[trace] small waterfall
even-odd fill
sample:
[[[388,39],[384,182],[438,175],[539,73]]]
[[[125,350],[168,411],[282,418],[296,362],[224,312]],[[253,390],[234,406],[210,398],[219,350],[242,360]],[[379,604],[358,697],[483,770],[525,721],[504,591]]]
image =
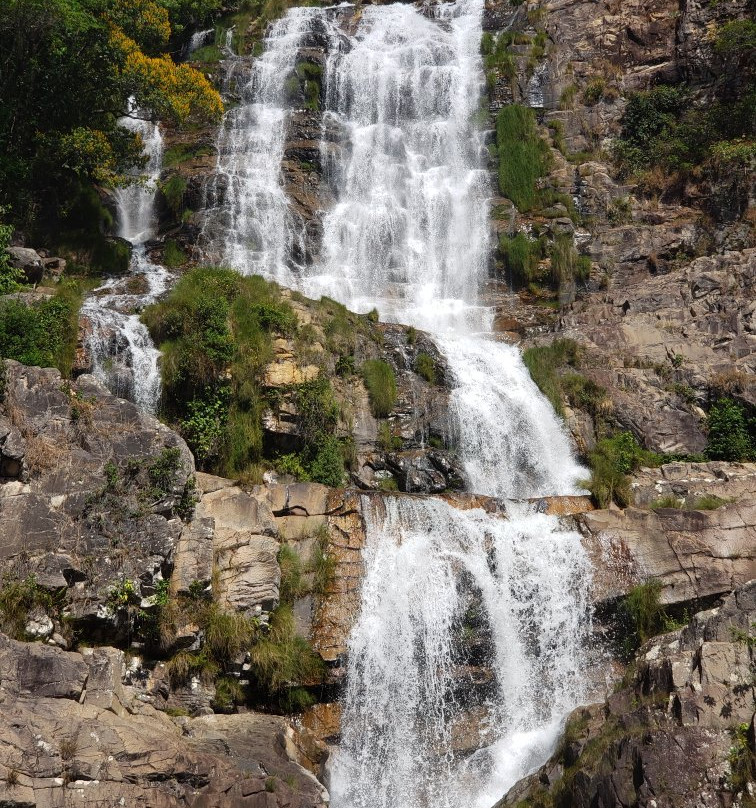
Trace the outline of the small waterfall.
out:
[[[86,344],[91,357],[93,372],[115,395],[132,400],[142,409],[151,412],[156,410],[160,394],[159,354],[139,316],[139,311],[165,291],[168,281],[168,271],[150,260],[146,250],[146,242],[153,237],[155,224],[154,203],[157,184],[162,165],[163,141],[158,124],[125,116],[120,121],[121,125],[140,135],[148,158],[144,182],[117,189],[114,195],[117,207],[118,235],[131,243],[133,249],[128,276],[109,278],[89,295],[82,308],[82,314],[89,321],[90,329]]]
[[[361,616],[349,639],[349,677],[341,742],[331,774],[332,805],[347,808],[490,808],[512,782],[547,756],[562,715],[584,695],[579,644],[574,640],[585,633],[589,568],[576,534],[558,529],[550,518],[513,505],[509,519],[493,517],[480,510],[459,511],[440,500],[389,497],[373,502],[365,495],[364,509],[368,515],[368,545],[364,552],[366,575],[362,591]],[[459,694],[467,670],[459,655],[472,610],[484,613],[494,654],[488,662],[497,675],[490,692],[474,706],[484,713],[491,744],[470,756],[452,754],[456,731],[471,707],[469,695]],[[476,596],[470,609],[470,592]]]
[[[210,210],[203,231],[208,253],[217,256],[243,274],[260,274],[290,286],[296,285],[294,256],[303,237],[298,231],[280,180],[280,169],[285,141],[287,116],[285,80],[291,75],[299,49],[310,30],[312,14],[310,9],[294,8],[271,28],[266,37],[264,54],[250,65],[248,60],[236,58],[230,60],[225,89],[239,96],[241,104],[229,112],[217,143],[219,158],[216,175],[207,193]]]
[[[458,0],[421,7],[401,3],[377,6],[294,9],[270,28],[263,58],[236,62],[230,72],[251,69],[243,84],[242,105],[229,113],[219,144],[218,178],[209,193],[205,235],[210,253],[246,273],[256,272],[315,297],[326,294],[361,312],[377,307],[382,317],[429,330],[444,353],[455,380],[451,403],[469,490],[505,499],[574,493],[585,473],[573,459],[565,429],[528,375],[518,351],[491,335],[492,313],[479,303],[478,293],[487,276],[490,247],[488,204],[491,195],[483,139],[476,122],[483,80],[480,46],[483,0]],[[577,534],[563,529],[557,518],[535,513],[524,503],[508,502],[506,520],[478,509],[460,512],[437,498],[366,497],[367,532],[362,603],[351,637],[340,747],[332,758],[330,784],[333,808],[488,808],[518,779],[546,759],[556,739],[561,718],[585,697],[583,672],[590,571]],[[324,74],[321,158],[335,203],[324,215],[320,259],[312,265],[302,260],[302,234],[282,189],[281,164],[289,115],[286,84],[295,71],[299,51],[315,38],[329,45]],[[474,598],[487,632],[493,682],[473,705],[478,715],[472,754],[454,741],[469,705],[459,688],[465,680],[459,645],[469,598]],[[341,131],[339,149],[326,140]]]

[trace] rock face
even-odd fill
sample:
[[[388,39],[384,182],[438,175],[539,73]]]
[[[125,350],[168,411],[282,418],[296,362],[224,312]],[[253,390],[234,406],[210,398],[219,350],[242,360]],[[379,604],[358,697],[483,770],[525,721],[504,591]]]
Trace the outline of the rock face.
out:
[[[516,785],[496,806],[510,806],[592,808],[625,808],[629,805],[682,807],[749,805],[754,793],[754,734],[753,627],[756,616],[756,580],[728,596],[718,608],[696,614],[688,627],[653,639],[640,649],[627,684],[601,704],[578,709],[570,716],[558,751],[540,770]]]
[[[173,720],[141,701],[132,687],[121,685],[125,670],[123,653],[109,648],[87,649],[81,655],[42,645],[16,642],[0,636],[0,803],[9,806],[93,805],[198,806],[269,808],[318,808],[327,804],[328,795],[312,774],[297,761],[306,759],[298,749],[307,745],[284,718],[251,714]]]

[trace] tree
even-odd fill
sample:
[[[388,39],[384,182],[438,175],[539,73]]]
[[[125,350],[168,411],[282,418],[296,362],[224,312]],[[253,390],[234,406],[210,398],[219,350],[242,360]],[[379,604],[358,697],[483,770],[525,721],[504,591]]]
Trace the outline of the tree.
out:
[[[171,38],[171,16],[181,4],[173,0],[0,0],[0,37],[5,45],[0,52],[0,173],[0,203],[9,207],[16,219],[37,220],[53,215],[78,189],[91,183],[111,185],[133,181],[128,169],[139,163],[142,147],[139,136],[118,125],[118,119],[128,111],[129,97],[135,97],[141,114],[180,125],[199,120],[217,120],[222,113],[221,99],[204,76],[187,65],[176,64],[167,52]],[[207,0],[212,9],[216,0]]]

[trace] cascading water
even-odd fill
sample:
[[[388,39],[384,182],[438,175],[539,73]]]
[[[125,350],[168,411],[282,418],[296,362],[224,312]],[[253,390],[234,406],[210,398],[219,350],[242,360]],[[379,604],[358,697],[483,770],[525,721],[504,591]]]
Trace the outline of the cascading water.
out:
[[[163,140],[157,123],[126,117],[120,120],[121,125],[140,135],[148,158],[144,182],[118,189],[114,195],[117,206],[118,235],[131,243],[133,249],[128,278],[110,278],[87,298],[81,310],[91,327],[87,343],[95,375],[103,381],[114,394],[133,400],[140,408],[154,413],[160,394],[159,352],[155,347],[145,326],[141,323],[138,312],[158,297],[167,288],[168,274],[163,267],[152,262],[146,252],[146,243],[154,234],[154,202],[157,181],[162,167]]]
[[[583,472],[573,459],[564,429],[530,378],[517,350],[491,335],[492,313],[479,303],[478,292],[487,277],[489,183],[482,136],[475,125],[483,79],[479,52],[483,0],[459,0],[418,9],[412,5],[362,6],[358,16],[348,9],[294,9],[269,31],[265,55],[253,64],[242,106],[230,113],[220,142],[218,206],[209,212],[206,234],[215,252],[242,272],[257,272],[316,297],[325,293],[361,312],[377,307],[383,317],[430,330],[445,355],[456,381],[451,402],[469,489],[503,499],[575,493]],[[581,645],[587,629],[589,568],[578,535],[524,503],[508,502],[506,519],[475,509],[462,512],[435,498],[366,497],[367,537],[361,611],[351,635],[341,744],[332,761],[330,784],[334,808],[484,808],[548,755],[563,715],[582,699]],[[322,163],[336,203],[324,216],[321,259],[312,266],[295,259],[299,234],[279,177],[288,117],[286,84],[297,64],[297,53],[314,30],[330,44],[324,74]],[[475,704],[481,736],[477,753],[464,752],[455,739],[470,708],[460,690],[459,638],[471,597],[478,605],[489,634],[491,682]],[[342,132],[341,149],[326,142],[325,130]]]

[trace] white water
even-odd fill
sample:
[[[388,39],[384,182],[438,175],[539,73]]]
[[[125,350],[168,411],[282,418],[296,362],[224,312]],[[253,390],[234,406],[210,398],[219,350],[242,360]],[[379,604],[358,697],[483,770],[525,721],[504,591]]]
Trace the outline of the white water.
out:
[[[220,142],[219,177],[205,232],[212,251],[243,273],[257,272],[313,296],[326,294],[361,312],[377,307],[382,317],[430,330],[445,355],[456,382],[451,401],[469,490],[507,499],[573,493],[584,473],[572,456],[564,428],[530,378],[516,349],[491,336],[492,314],[478,300],[489,260],[488,199],[491,195],[481,134],[474,125],[483,81],[479,50],[483,0],[459,0],[418,10],[413,5],[362,6],[356,30],[339,31],[339,10],[295,9],[268,33],[265,56],[253,63],[242,106],[230,113]],[[549,755],[563,716],[585,696],[581,663],[587,626],[589,569],[577,534],[561,529],[556,518],[534,513],[525,504],[509,503],[507,521],[479,510],[459,512],[438,499],[389,498],[382,507],[365,498],[368,519],[362,606],[350,639],[342,744],[332,759],[330,785],[335,808],[485,808]],[[280,173],[288,116],[285,89],[300,48],[317,29],[329,44],[325,83],[324,130],[343,132],[341,149],[330,149],[323,137],[322,158],[336,203],[324,216],[320,263],[304,265],[300,231],[283,192]],[[492,682],[488,696],[469,705],[484,711],[480,750],[472,755],[454,752],[455,725],[464,711],[454,687],[460,673],[456,651],[469,592],[479,599],[490,631]]]
[[[162,164],[163,142],[159,127],[152,122],[126,117],[120,120],[121,125],[140,135],[148,158],[143,182],[119,189],[114,194],[117,207],[118,235],[131,243],[133,248],[128,278],[110,278],[87,298],[81,310],[92,326],[87,344],[93,366],[93,372],[114,394],[132,400],[142,409],[151,412],[156,410],[160,394],[159,352],[155,347],[146,328],[140,320],[139,311],[158,297],[167,288],[168,274],[165,269],[150,260],[144,244],[154,236],[154,198]]]

